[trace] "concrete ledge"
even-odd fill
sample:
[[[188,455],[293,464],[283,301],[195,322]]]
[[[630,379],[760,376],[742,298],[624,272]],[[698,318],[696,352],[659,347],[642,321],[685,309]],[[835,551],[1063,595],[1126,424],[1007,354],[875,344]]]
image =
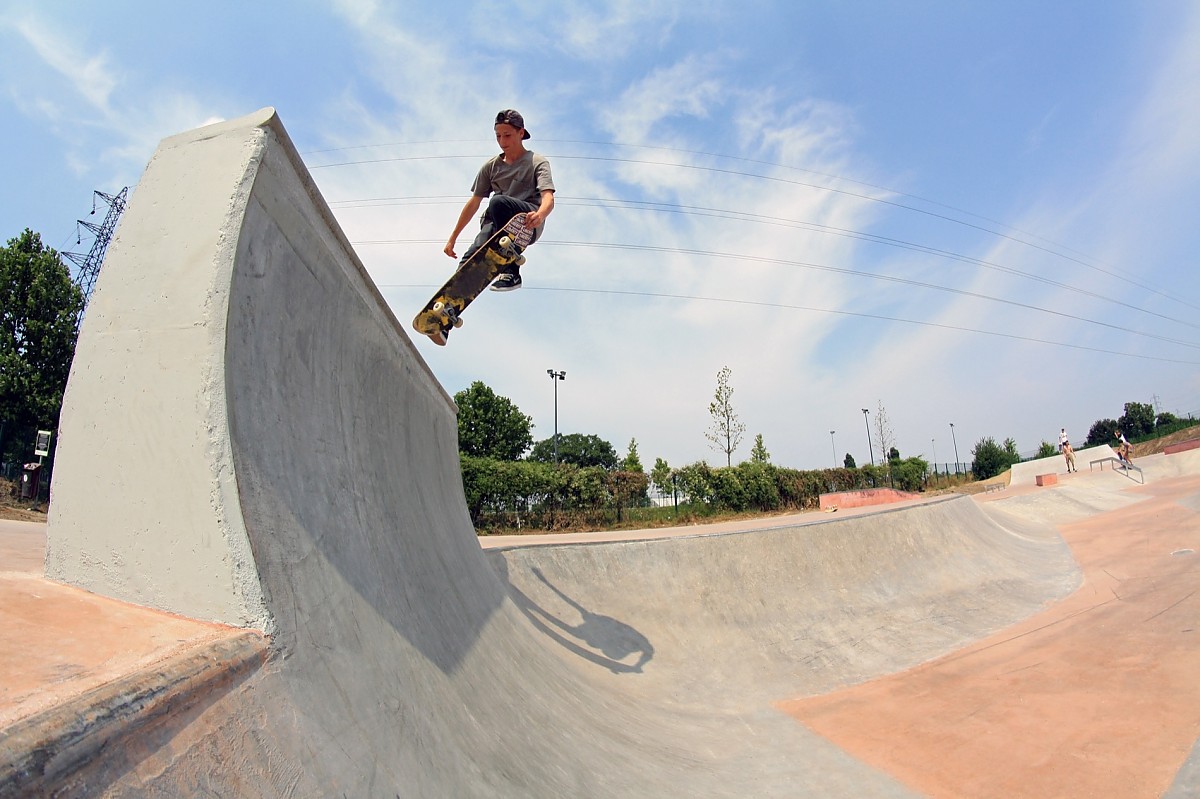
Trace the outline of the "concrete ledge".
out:
[[[820,496],[820,509],[825,510],[833,508],[848,508],[888,504],[914,498],[920,495],[888,488],[877,488],[863,490],[825,493]]]
[[[1037,486],[1049,486],[1056,485],[1058,481],[1056,474],[1050,473],[1048,474],[1044,474],[1036,475],[1035,482]]]
[[[201,701],[232,688],[266,661],[268,640],[255,632],[240,632],[232,636],[204,644],[147,669],[91,690],[62,704],[22,720],[0,732],[0,797],[56,795],[58,787],[80,768],[100,761],[105,750],[120,746],[121,740],[168,716],[180,714]]]
[[[1200,438],[1165,446],[1163,453],[1169,455],[1200,448]]]

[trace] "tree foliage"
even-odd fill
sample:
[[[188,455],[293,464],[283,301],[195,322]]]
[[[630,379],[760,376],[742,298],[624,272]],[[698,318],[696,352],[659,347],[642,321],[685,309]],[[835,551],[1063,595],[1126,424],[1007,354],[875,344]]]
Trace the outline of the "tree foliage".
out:
[[[754,463],[765,464],[770,462],[770,454],[765,447],[762,433],[756,435],[755,442],[751,452],[750,462]]]
[[[44,247],[39,234],[27,229],[0,250],[0,437],[7,438],[14,433],[28,434],[37,428],[56,430],[77,337],[77,320],[84,304],[83,292],[72,282],[69,271],[55,250]],[[5,443],[0,439],[0,455]]]
[[[740,444],[745,431],[745,425],[741,423],[732,405],[733,388],[730,383],[731,369],[727,365],[717,373],[717,385],[713,400],[710,404],[709,409],[714,425],[704,435],[715,449],[725,454],[727,459],[727,466],[732,464],[732,454]]]
[[[532,461],[509,461],[463,455],[461,459],[464,492],[471,517],[477,525],[487,518],[510,517],[518,523],[553,528],[564,513],[601,511],[616,508],[619,520],[622,508],[644,504],[649,480],[644,473],[609,470],[598,466],[580,467],[569,464],[555,464]]]
[[[477,525],[519,525],[553,527],[580,518],[622,518],[625,509],[647,504],[648,480],[644,472],[533,462],[505,462],[463,457],[464,488],[471,514]],[[920,491],[924,486],[929,464],[920,458],[899,459],[886,466],[801,471],[748,460],[734,467],[713,467],[703,460],[674,471],[659,457],[652,472],[656,487],[669,492],[674,488],[684,512],[706,514],[719,512],[774,511],[817,507],[821,493],[885,486],[890,479],[901,490]]]
[[[1019,456],[1016,452],[1015,443],[1011,438],[1007,439],[1003,447],[995,442],[992,437],[985,437],[978,442],[973,450],[973,460],[971,470],[977,480],[983,480],[993,477],[1001,473],[1019,460]]]
[[[1124,432],[1127,438],[1146,436],[1154,432],[1156,418],[1153,406],[1149,404],[1134,402],[1127,402],[1124,406],[1124,413],[1117,421],[1119,429]]]
[[[890,462],[892,484],[899,490],[914,492],[920,491],[924,487],[925,478],[929,470],[929,463],[918,456],[906,459],[895,459]]]
[[[639,457],[636,439],[631,439],[629,443],[626,456],[621,465],[623,470],[629,472],[644,472],[644,468]]]
[[[1175,414],[1168,412],[1161,412],[1156,415],[1155,424],[1156,429],[1166,427],[1173,426],[1179,423],[1180,419]]]
[[[1104,418],[1094,422],[1085,441],[1085,446],[1093,446],[1109,444],[1115,439],[1119,429],[1131,440],[1167,435],[1195,422],[1189,418],[1181,419],[1169,412],[1160,412],[1156,414],[1152,404],[1138,402],[1125,402],[1122,415],[1118,419]]]
[[[1116,431],[1119,425],[1117,421],[1112,419],[1102,419],[1096,421],[1090,428],[1085,444],[1087,446],[1096,446],[1110,443],[1116,436]]]
[[[663,494],[671,493],[672,489],[673,475],[673,471],[665,460],[660,457],[655,459],[655,464],[650,474],[650,478],[658,491]]]
[[[573,465],[581,468],[596,467],[611,471],[617,469],[621,462],[612,444],[593,434],[587,435],[574,433],[558,436],[558,462]],[[529,455],[529,460],[547,463],[554,463],[554,439],[551,437],[536,443]]]
[[[469,388],[455,394],[454,398],[458,408],[459,449],[462,454],[478,458],[489,458],[504,461],[518,461],[532,443],[532,418],[522,413],[518,407],[507,398],[496,394],[493,390],[481,381],[474,381]]]

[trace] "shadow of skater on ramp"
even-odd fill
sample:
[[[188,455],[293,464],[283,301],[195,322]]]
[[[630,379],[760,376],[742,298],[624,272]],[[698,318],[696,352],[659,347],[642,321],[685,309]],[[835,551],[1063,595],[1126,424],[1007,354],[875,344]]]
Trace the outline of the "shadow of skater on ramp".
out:
[[[654,657],[654,648],[647,637],[631,626],[612,617],[589,611],[548,580],[540,568],[534,567],[530,570],[536,578],[579,615],[580,622],[572,624],[539,604],[507,580],[507,563],[501,558],[494,558],[493,565],[505,581],[512,601],[526,616],[535,628],[569,651],[616,674],[641,673],[644,666]],[[636,653],[636,662],[627,662]]]

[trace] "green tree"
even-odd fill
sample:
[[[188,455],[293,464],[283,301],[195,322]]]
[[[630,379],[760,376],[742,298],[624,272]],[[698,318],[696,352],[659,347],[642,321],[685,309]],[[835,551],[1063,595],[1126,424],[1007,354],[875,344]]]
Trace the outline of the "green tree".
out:
[[[765,464],[770,462],[770,453],[766,450],[762,434],[756,434],[755,443],[751,452],[751,463]]]
[[[617,469],[620,464],[620,460],[612,444],[594,435],[573,434],[559,435],[558,444],[558,458],[560,463],[575,465],[581,468],[596,467],[611,471]],[[529,460],[550,463],[554,462],[554,438],[550,437],[535,444],[529,455]]]
[[[710,504],[714,498],[713,477],[714,471],[704,460],[675,470],[676,485],[686,502]]]
[[[1117,421],[1119,429],[1123,431],[1128,438],[1151,435],[1154,431],[1155,417],[1153,406],[1149,404],[1134,402],[1127,402],[1124,406],[1124,413]]]
[[[844,461],[844,467],[847,469],[853,469],[857,468],[856,461],[850,453],[846,453]]]
[[[1002,473],[1020,458],[1015,455],[1015,444],[1010,447],[1013,442],[1011,438],[1006,440],[1004,448],[997,444],[993,438],[987,437],[980,440],[976,445],[973,451],[973,461],[971,470],[977,480],[984,480]]]
[[[5,248],[0,248],[0,456],[5,453],[5,439],[19,441],[18,436],[28,437],[31,450],[33,431],[39,428],[56,430],[77,337],[77,320],[84,305],[82,291],[72,282],[69,271],[55,250],[44,247],[38,234],[27,229],[19,236],[10,240]]]
[[[1052,457],[1058,453],[1057,447],[1049,442],[1043,440],[1035,457],[1040,458]]]
[[[462,454],[478,458],[488,458],[504,461],[518,461],[532,443],[532,418],[520,411],[518,407],[507,398],[498,395],[482,381],[474,381],[469,388],[455,394],[454,399],[458,407],[459,450]]]
[[[648,494],[649,480],[644,471],[621,470],[617,471],[606,472],[606,486],[609,493],[618,510],[618,519],[624,508],[632,506],[644,506],[648,504]]]
[[[673,478],[673,473],[668,463],[660,457],[656,459],[655,464],[650,474],[650,478],[660,493],[665,494],[671,493]]]
[[[1118,421],[1111,419],[1102,419],[1096,421],[1090,429],[1087,438],[1085,442],[1085,446],[1096,446],[1110,443],[1116,436],[1116,431],[1118,428]]]
[[[735,469],[749,506],[761,511],[770,511],[779,507],[781,499],[777,478],[777,469],[764,461],[752,461],[738,465]]]
[[[921,490],[929,470],[929,463],[923,459],[918,457],[906,459],[896,459],[891,462],[892,474],[895,487],[901,490],[913,492]]]
[[[726,454],[728,467],[732,464],[732,454],[740,444],[746,426],[740,422],[731,402],[733,391],[730,381],[731,370],[726,365],[718,372],[716,389],[713,402],[710,403],[709,411],[713,419],[713,426],[705,435],[715,449]]]
[[[631,438],[626,455],[621,465],[622,469],[627,472],[644,473],[644,468],[639,458],[636,440]]]

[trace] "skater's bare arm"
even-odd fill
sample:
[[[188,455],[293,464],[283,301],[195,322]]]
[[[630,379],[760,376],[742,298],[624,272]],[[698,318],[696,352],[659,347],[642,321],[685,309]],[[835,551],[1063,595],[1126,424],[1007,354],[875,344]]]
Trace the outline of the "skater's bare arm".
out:
[[[541,194],[541,202],[540,206],[537,210],[527,214],[525,222],[526,227],[537,227],[543,223],[554,207],[554,192],[549,190],[544,190]]]
[[[469,223],[479,209],[483,198],[478,196],[473,195],[466,203],[461,212],[454,229],[444,249],[444,253],[452,258],[457,258],[455,251],[455,246],[458,236]]]

